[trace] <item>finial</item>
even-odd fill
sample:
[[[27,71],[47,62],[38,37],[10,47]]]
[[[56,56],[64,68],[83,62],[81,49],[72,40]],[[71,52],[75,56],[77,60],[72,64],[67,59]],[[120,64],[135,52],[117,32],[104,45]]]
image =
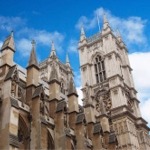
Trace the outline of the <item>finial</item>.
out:
[[[107,17],[105,12],[104,11],[103,18],[103,23],[108,23]]]
[[[36,44],[35,40],[32,40],[31,45],[32,43],[32,48],[35,48],[35,44]]]
[[[68,55],[68,52],[66,55],[66,65],[70,67],[70,63]]]
[[[32,40],[31,45],[32,43],[32,50],[31,50],[29,62],[28,67],[34,65],[38,67],[38,64],[35,51],[35,40]]]
[[[86,39],[85,32],[83,26],[82,24],[81,29],[80,41],[82,41]]]
[[[85,33],[83,25],[81,27],[81,35],[85,35]]]
[[[55,51],[55,46],[53,40],[51,43],[51,50],[54,51]]]
[[[56,56],[56,51],[55,46],[53,40],[51,43],[51,49],[50,58],[52,56]]]

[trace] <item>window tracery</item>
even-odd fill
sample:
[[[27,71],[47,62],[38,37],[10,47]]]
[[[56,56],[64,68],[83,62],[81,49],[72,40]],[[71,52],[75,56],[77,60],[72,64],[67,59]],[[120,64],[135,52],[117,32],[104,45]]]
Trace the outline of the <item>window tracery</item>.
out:
[[[95,61],[94,65],[95,71],[96,83],[98,83],[102,82],[106,80],[106,75],[104,61],[101,56],[98,55],[95,59]]]

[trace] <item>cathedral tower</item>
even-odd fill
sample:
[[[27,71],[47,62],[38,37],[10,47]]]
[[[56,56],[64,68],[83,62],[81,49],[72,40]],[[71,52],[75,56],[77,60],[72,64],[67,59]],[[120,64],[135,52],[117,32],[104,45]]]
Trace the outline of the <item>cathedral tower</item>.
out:
[[[83,97],[83,103],[86,115],[88,122],[96,122],[100,121],[103,129],[104,130],[110,133],[110,132],[115,131],[118,141],[118,149],[149,149],[147,142],[149,129],[145,120],[141,116],[139,105],[139,101],[136,95],[137,92],[134,86],[132,75],[132,69],[129,62],[128,55],[128,51],[120,35],[114,35],[114,34],[105,15],[104,14],[102,31],[91,37],[87,38],[84,30],[82,26],[79,44],[79,50],[80,62],[81,74]],[[107,123],[109,123],[110,127],[107,127]]]

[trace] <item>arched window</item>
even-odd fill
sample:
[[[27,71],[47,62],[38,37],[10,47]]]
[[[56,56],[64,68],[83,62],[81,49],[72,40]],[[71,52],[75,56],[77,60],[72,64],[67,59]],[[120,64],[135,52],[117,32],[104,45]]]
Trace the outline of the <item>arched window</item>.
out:
[[[101,57],[101,56],[98,55],[95,59],[95,61],[94,65],[95,71],[96,83],[99,83],[104,81],[105,79],[106,81],[106,74],[105,70],[104,61]]]
[[[18,129],[18,139],[20,144],[19,149],[28,149],[29,147],[29,145],[30,137],[28,128],[26,124],[21,116],[19,116]]]

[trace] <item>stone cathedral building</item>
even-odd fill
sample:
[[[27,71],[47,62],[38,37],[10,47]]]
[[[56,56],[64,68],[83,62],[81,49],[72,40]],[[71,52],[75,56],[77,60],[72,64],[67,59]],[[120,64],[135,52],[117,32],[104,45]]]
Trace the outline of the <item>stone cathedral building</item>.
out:
[[[15,46],[13,34],[12,34],[6,38],[2,46],[0,56],[0,150],[15,150],[24,149],[32,150],[36,149],[53,150],[124,150],[150,150],[150,143],[149,128],[146,121],[141,116],[139,105],[139,101],[136,95],[137,92],[134,86],[132,77],[131,68],[128,57],[127,49],[120,35],[114,35],[114,34],[105,16],[104,17],[102,31],[90,37],[86,37],[83,27],[81,33],[78,48],[80,59],[80,64],[83,98],[83,106],[78,104],[78,95],[74,84],[73,75],[68,56],[64,65],[57,56],[54,44],[53,42],[52,45],[50,55],[46,60],[38,64],[36,56],[35,42],[32,40],[32,48],[27,68],[25,70],[13,61],[15,50]]]

